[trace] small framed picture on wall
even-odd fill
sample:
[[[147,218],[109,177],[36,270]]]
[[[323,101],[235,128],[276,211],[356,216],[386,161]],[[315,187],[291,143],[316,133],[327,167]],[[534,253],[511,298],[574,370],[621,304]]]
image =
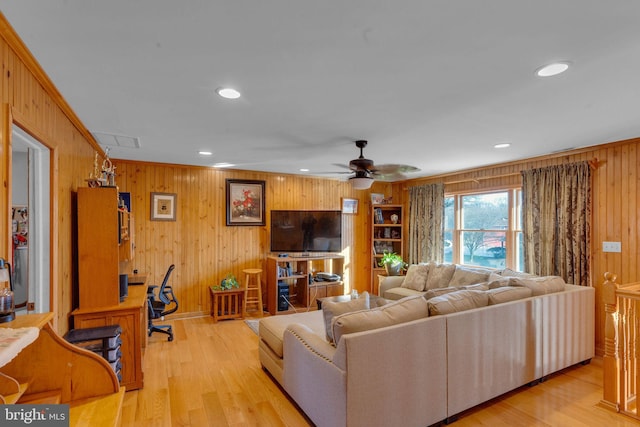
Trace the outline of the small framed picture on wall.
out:
[[[342,198],[342,213],[345,214],[357,214],[358,212],[358,199],[344,198]]]
[[[151,192],[151,204],[150,209],[152,221],[176,221],[176,199],[177,195],[174,193],[165,193]]]

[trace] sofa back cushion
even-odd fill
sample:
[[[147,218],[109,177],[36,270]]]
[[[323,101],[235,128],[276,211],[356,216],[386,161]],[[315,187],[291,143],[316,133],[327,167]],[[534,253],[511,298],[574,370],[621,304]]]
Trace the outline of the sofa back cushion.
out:
[[[350,301],[342,302],[323,301],[322,308],[325,325],[326,337],[329,342],[333,342],[334,338],[332,328],[332,322],[335,317],[347,313],[362,310],[366,310],[370,308],[370,301],[368,292],[362,292],[358,298]]]
[[[483,307],[488,305],[488,296],[485,291],[469,290],[460,290],[429,299],[428,302],[429,313],[431,316],[436,315],[442,315],[462,311],[469,310],[474,308]]]
[[[404,280],[401,287],[411,289],[417,291],[424,291],[425,289],[429,272],[429,264],[411,264],[408,269]]]
[[[371,330],[428,317],[429,312],[427,302],[422,296],[410,296],[374,309],[358,311],[344,314],[334,317],[332,324],[332,330],[335,346],[339,343],[341,337],[346,334]]]
[[[439,296],[453,292],[461,290],[460,288],[456,287],[446,287],[442,288],[436,288],[427,290],[424,296],[426,300]]]
[[[546,294],[565,291],[565,281],[559,276],[533,276],[531,277],[511,277],[509,282],[510,286],[521,286],[531,289],[533,296],[545,295]]]
[[[456,265],[454,273],[450,280],[448,285],[453,287],[458,286],[470,285],[487,282],[488,279],[491,272],[489,270],[469,268]]]
[[[488,296],[488,304],[493,305],[516,300],[527,298],[532,296],[532,292],[529,288],[523,287],[507,286],[487,290],[486,292]]]
[[[429,263],[429,272],[427,280],[425,289],[430,289],[447,287],[454,273],[456,268],[456,264],[445,264]]]

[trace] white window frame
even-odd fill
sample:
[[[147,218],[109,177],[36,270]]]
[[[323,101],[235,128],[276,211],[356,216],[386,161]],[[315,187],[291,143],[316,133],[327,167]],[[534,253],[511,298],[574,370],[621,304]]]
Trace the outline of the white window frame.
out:
[[[521,270],[525,267],[518,264],[519,252],[519,248],[517,245],[519,235],[522,236],[521,217],[521,187],[514,187],[510,188],[505,188],[476,191],[466,191],[445,193],[445,198],[454,198],[453,206],[454,228],[451,230],[446,229],[445,232],[450,231],[452,236],[451,242],[452,246],[452,263],[477,267],[478,265],[464,264],[463,247],[461,240],[462,232],[467,231],[478,231],[462,229],[462,198],[466,196],[492,194],[499,193],[507,193],[508,211],[508,227],[505,231],[506,245],[505,267],[515,270]]]

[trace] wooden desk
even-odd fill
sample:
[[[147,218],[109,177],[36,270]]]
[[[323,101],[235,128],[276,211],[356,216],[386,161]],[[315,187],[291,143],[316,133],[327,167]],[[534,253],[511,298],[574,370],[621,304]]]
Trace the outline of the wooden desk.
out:
[[[129,286],[127,298],[120,304],[113,306],[74,310],[72,314],[74,318],[74,328],[90,328],[118,324],[122,329],[121,337],[122,341],[121,349],[122,353],[121,361],[122,365],[122,378],[121,385],[126,386],[127,390],[135,390],[143,387],[142,350],[147,345],[147,286],[142,284],[137,286]]]
[[[19,315],[14,321],[0,324],[1,328],[12,328],[35,327],[40,329],[38,337],[35,341],[25,348],[9,363],[0,368],[0,372],[16,380],[20,385],[20,391],[15,393],[15,384],[5,379],[0,380],[0,394],[4,396],[12,395],[12,399],[8,399],[6,403],[68,403],[70,407],[70,425],[115,426],[119,423],[125,388],[119,386],[117,378],[111,366],[98,355],[68,343],[53,331],[49,323],[53,317],[53,313]]]

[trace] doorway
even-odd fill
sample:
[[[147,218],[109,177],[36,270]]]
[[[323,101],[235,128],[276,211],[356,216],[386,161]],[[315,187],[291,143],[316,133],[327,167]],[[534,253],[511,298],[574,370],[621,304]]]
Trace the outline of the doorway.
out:
[[[15,124],[12,129],[12,198],[11,202],[12,224],[12,256],[14,296],[17,314],[29,312],[41,313],[50,311],[50,207],[50,150]]]

